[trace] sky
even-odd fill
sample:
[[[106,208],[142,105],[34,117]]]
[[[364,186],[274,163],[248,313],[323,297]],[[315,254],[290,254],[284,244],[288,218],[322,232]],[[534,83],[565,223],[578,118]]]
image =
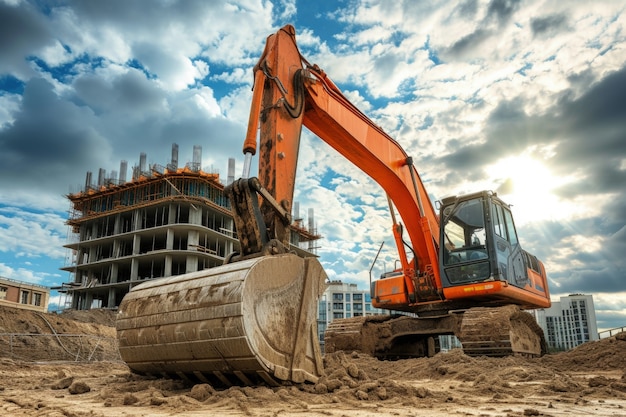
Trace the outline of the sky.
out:
[[[81,190],[87,171],[118,171],[122,159],[135,166],[144,151],[150,164],[168,164],[173,143],[179,143],[179,162],[192,161],[193,145],[203,146],[202,168],[226,179],[228,158],[236,158],[238,175],[244,165],[241,150],[247,124],[254,65],[262,52],[266,37],[287,23],[296,26],[298,46],[309,62],[318,64],[357,106],[398,141],[413,158],[433,202],[444,197],[487,189],[495,191],[512,206],[522,246],[545,262],[553,301],[573,293],[593,294],[599,329],[626,326],[626,1],[495,0],[429,1],[340,0],[334,1],[257,0],[220,1],[184,0],[0,0],[0,276],[50,286],[69,281],[70,276],[58,268],[68,265],[70,254],[63,246],[72,238],[66,222],[70,205],[66,195]],[[307,130],[302,139],[295,198],[307,223],[308,209],[313,209],[316,228],[323,237],[317,251],[329,277],[368,288],[370,266],[375,275],[394,269],[395,252],[386,197],[380,187]],[[377,250],[384,241],[383,252],[374,264]]]

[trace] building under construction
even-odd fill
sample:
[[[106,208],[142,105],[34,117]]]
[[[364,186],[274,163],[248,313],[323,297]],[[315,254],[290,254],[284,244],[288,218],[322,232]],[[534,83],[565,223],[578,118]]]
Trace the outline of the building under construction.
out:
[[[173,144],[171,162],[166,166],[154,165],[147,167],[145,153],[140,154],[140,163],[132,169],[132,179],[126,181],[127,161],[121,161],[119,177],[114,170],[109,177],[104,170],[100,169],[96,185],[92,183],[92,172],[87,172],[84,190],[67,196],[71,204],[68,222],[72,230],[72,242],[65,246],[72,251],[71,264],[61,269],[70,272],[70,281],[58,289],[65,297],[65,308],[81,309],[100,308],[117,308],[124,296],[133,286],[146,280],[192,272],[221,265],[228,254],[238,249],[238,242],[229,205],[218,173],[208,173],[201,169],[201,148],[194,145],[193,160],[182,168],[178,168],[178,145]],[[309,215],[309,227],[305,228],[296,211],[291,235],[292,249],[298,252],[315,252],[314,242],[321,237],[316,234],[311,209]],[[230,159],[228,183],[234,179],[234,160]]]

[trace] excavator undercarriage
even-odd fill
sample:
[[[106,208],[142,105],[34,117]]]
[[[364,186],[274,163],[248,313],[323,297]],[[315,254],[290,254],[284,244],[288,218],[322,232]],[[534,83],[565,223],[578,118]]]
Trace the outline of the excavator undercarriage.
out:
[[[477,307],[445,314],[420,317],[397,315],[386,315],[361,317],[332,321],[325,332],[325,354],[341,350],[363,352],[381,359],[396,359],[428,356],[432,356],[439,351],[438,335],[455,335],[462,344],[464,353],[470,356],[496,356],[521,355],[534,357],[543,355],[546,351],[546,343],[542,330],[532,316],[513,305],[501,307]]]

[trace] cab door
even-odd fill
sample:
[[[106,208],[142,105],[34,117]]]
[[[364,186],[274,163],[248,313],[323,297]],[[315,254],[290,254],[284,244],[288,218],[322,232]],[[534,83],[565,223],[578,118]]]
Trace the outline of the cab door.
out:
[[[497,264],[501,277],[513,285],[523,288],[528,282],[528,277],[521,247],[519,243],[511,212],[509,208],[499,203],[494,201],[492,205],[492,215],[494,231],[494,236]]]

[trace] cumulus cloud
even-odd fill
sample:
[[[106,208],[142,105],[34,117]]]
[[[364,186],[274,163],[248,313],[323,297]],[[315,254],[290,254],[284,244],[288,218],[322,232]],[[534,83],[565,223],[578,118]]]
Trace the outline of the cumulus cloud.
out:
[[[32,51],[37,51],[55,44],[49,24],[46,20],[35,8],[28,4],[14,5],[4,2],[0,2],[0,58],[0,73],[4,74],[8,73],[13,74],[22,80],[32,74],[26,59]]]
[[[64,247],[67,231],[64,218],[57,214],[51,214],[0,206],[0,230],[3,237],[0,241],[0,252],[9,253],[14,253],[17,257],[30,259],[34,258],[47,257],[62,259],[65,253]]]

